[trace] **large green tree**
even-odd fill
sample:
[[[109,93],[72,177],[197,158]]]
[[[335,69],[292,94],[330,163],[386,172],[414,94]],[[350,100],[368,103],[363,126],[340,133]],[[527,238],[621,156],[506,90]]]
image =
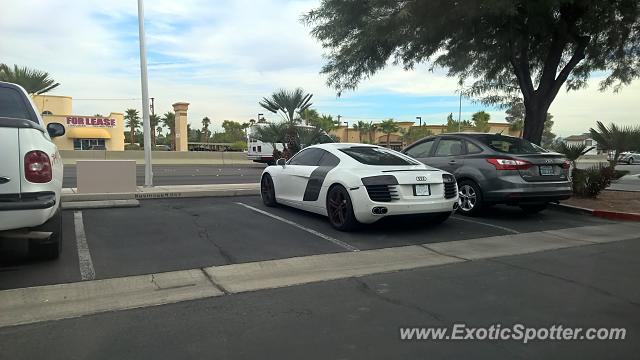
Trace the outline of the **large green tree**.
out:
[[[201,135],[203,137],[199,140],[208,144],[211,133],[210,135],[209,127],[211,123],[211,121],[208,117],[204,117],[202,120],[202,126]]]
[[[328,84],[340,91],[357,88],[357,84],[393,62],[402,64],[407,70],[423,64],[447,69],[449,76],[457,77],[461,85],[470,80],[470,89],[466,92],[488,104],[504,105],[515,96],[522,97],[525,105],[524,138],[539,144],[542,138],[547,111],[564,84],[570,91],[585,86],[592,71],[604,72],[605,78],[600,84],[601,91],[612,86],[616,90],[640,75],[640,13],[638,0],[512,0],[428,0],[380,0],[362,1],[322,0],[320,6],[304,15],[303,21],[312,27],[311,34],[318,39],[327,50],[328,62],[321,71],[328,75]]]
[[[521,137],[524,129],[525,113],[525,107],[523,102],[521,99],[515,98],[509,104],[505,112],[506,114],[505,119],[510,125],[510,129],[513,131],[518,131]],[[544,147],[551,147],[557,136],[551,131],[554,124],[553,115],[547,112],[546,116],[541,140],[540,144]]]
[[[30,94],[42,94],[50,91],[59,86],[60,84],[50,77],[50,76],[47,72],[15,65],[12,68],[5,64],[0,64],[0,81],[15,83],[21,86]]]

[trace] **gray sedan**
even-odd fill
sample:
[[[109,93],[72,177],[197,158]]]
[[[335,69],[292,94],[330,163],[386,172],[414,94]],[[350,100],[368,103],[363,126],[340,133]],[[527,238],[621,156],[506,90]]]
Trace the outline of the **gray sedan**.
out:
[[[527,212],[538,212],[546,208],[548,203],[569,198],[572,194],[572,188],[569,176],[570,163],[561,154],[549,152],[523,139],[499,134],[479,133],[449,133],[424,138],[408,146],[402,152],[426,164],[454,174],[458,182],[460,201],[459,212],[466,215],[476,215],[484,208],[493,204],[517,205]]]

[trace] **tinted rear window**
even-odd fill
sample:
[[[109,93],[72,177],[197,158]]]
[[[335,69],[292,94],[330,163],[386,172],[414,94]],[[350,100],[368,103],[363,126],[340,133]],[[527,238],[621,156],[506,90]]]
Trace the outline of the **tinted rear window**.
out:
[[[414,165],[418,164],[402,157],[391,151],[383,148],[369,147],[351,147],[349,148],[339,149],[361,163],[369,165]]]
[[[490,147],[490,148],[499,152],[511,154],[532,154],[545,152],[543,148],[538,147],[526,140],[520,138],[510,137],[499,135],[486,135],[478,138],[481,142]]]
[[[23,98],[21,93],[11,88],[0,87],[0,117],[17,118],[22,119],[33,120],[30,115],[24,99]]]

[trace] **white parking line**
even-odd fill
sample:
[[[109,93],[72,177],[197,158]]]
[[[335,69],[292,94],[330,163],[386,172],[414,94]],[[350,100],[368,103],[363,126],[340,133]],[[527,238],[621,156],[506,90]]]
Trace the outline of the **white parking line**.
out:
[[[483,222],[461,217],[455,216],[451,217],[454,219],[468,222],[487,226],[499,229],[515,234],[520,234],[520,232],[516,230],[509,228],[501,226]]]
[[[257,212],[275,219],[296,227],[300,229],[322,238],[331,242],[350,251],[356,252],[360,250],[359,249],[332,237],[324,234],[312,229],[303,226],[292,221],[270,213],[262,210],[240,202],[235,203]]]
[[[95,273],[89,249],[84,228],[82,212],[77,210],[74,214],[74,218],[75,234],[77,246],[80,272],[82,280],[95,280]]]

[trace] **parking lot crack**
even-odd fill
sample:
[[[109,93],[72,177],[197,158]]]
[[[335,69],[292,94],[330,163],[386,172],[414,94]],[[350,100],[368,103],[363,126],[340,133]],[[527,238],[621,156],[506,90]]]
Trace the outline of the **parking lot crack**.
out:
[[[214,247],[223,259],[226,265],[235,263],[237,262],[235,258],[221,247],[221,246],[212,239],[206,226],[200,224],[199,219],[199,214],[192,213],[185,211],[188,215],[190,215],[193,223],[196,228],[199,238],[208,242]],[[179,209],[177,210],[184,211],[183,209]]]
[[[542,276],[566,282],[582,287],[589,289],[598,293],[605,296],[611,297],[634,306],[640,307],[640,303],[634,301],[626,298],[621,297],[616,294],[604,289],[591,285],[583,283],[579,281],[553,274],[519,265],[514,264],[499,260],[494,258],[495,259],[486,259],[487,261],[491,261],[503,265],[520,270],[528,271]]]
[[[428,310],[424,308],[414,304],[410,304],[397,299],[392,298],[376,291],[370,287],[367,283],[362,280],[358,278],[350,278],[350,280],[356,283],[359,291],[368,296],[375,298],[391,305],[398,306],[416,311],[426,315],[435,320],[441,322],[445,321],[443,317],[439,314]]]

